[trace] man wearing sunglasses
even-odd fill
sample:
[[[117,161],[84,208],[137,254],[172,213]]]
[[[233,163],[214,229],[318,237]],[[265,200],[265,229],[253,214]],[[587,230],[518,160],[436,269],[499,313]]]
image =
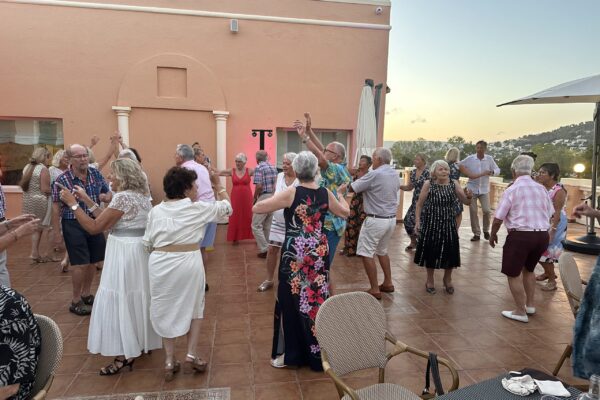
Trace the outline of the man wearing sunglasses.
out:
[[[337,188],[344,184],[349,184],[351,181],[351,177],[345,165],[346,150],[344,144],[337,142],[332,142],[325,146],[320,142],[311,127],[311,118],[309,113],[305,113],[306,125],[298,120],[294,122],[294,127],[297,131],[302,141],[313,154],[317,157],[321,171],[321,180],[320,185],[328,189],[337,197]],[[347,221],[328,212],[324,224],[325,232],[327,236],[329,247],[329,257],[330,265],[332,265],[337,246],[344,233]]]

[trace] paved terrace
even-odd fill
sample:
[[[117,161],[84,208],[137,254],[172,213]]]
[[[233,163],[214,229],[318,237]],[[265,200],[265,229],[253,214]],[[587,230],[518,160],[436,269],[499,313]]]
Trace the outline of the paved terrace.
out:
[[[71,292],[71,279],[69,273],[61,273],[57,263],[30,265],[28,257],[30,242],[25,239],[9,251],[9,267],[14,287],[28,298],[35,312],[50,316],[59,324],[65,341],[65,354],[50,393],[50,398],[194,388],[231,387],[232,399],[337,399],[337,393],[332,382],[322,373],[315,373],[306,368],[277,370],[269,365],[272,335],[274,291],[259,293],[255,290],[263,279],[264,260],[257,258],[255,244],[250,242],[235,246],[225,243],[226,226],[220,226],[215,251],[211,253],[206,275],[211,288],[206,297],[206,311],[202,337],[199,344],[200,354],[210,362],[207,373],[195,375],[178,374],[172,382],[165,383],[163,377],[163,350],[155,351],[136,360],[133,371],[109,377],[98,376],[98,369],[110,362],[109,358],[89,354],[86,348],[89,318],[70,314],[67,308]],[[500,274],[501,248],[493,249],[484,241],[472,244],[467,212],[465,220],[460,230],[462,265],[454,274],[455,295],[451,296],[439,289],[435,296],[424,292],[425,271],[412,263],[411,255],[403,250],[409,240],[400,223],[395,233],[391,253],[393,276],[396,292],[384,295],[382,302],[387,314],[389,330],[404,342],[453,360],[459,371],[461,387],[507,371],[530,367],[550,372],[572,336],[573,318],[562,286],[555,292],[536,291],[537,313],[527,325],[502,318],[499,311],[512,308],[513,304],[504,276]],[[367,289],[367,281],[360,259],[336,256],[331,275],[332,282],[337,293]],[[401,384],[418,393],[423,389],[425,361],[409,356],[400,356],[390,362],[386,376],[387,381]],[[350,384],[359,387],[376,382],[376,371],[364,371],[347,378]],[[596,257],[575,254],[584,279],[590,275]],[[574,383],[568,360],[560,371],[560,377]],[[185,349],[182,342],[178,347],[178,358],[183,360]],[[571,224],[569,230],[583,233],[583,226]],[[436,277],[436,286],[441,289],[441,272]],[[503,230],[499,242],[504,243],[505,234]]]

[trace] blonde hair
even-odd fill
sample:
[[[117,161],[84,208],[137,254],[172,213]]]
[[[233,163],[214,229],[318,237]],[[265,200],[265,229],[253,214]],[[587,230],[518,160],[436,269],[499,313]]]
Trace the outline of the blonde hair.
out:
[[[57,168],[59,168],[61,159],[62,159],[65,154],[65,150],[61,150],[63,149],[59,150],[54,154],[51,164],[51,165]]]
[[[425,154],[421,153],[417,153],[416,155],[415,153],[415,157],[419,157],[426,165],[427,163],[427,156]]]
[[[24,192],[28,191],[31,179],[36,166],[39,164],[43,164],[45,160],[49,157],[50,153],[45,147],[37,147],[33,152],[30,158],[30,162],[26,165],[23,171],[23,175],[19,184]]]
[[[120,158],[111,162],[111,169],[115,180],[117,184],[112,189],[115,191],[122,191],[129,190],[141,193],[146,195],[149,194],[147,179],[139,163],[128,158]]]
[[[460,161],[460,151],[457,147],[452,147],[446,152],[445,156],[445,160],[449,163],[454,163]]]
[[[430,174],[434,180],[435,179],[437,178],[435,173],[437,168],[438,168],[441,166],[446,168],[449,169],[449,167],[448,163],[444,160],[437,160],[433,162],[430,167]]]

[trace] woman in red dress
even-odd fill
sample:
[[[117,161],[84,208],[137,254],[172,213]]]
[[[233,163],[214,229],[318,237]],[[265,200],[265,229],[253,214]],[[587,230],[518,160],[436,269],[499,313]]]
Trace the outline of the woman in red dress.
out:
[[[220,176],[231,176],[233,186],[230,197],[233,213],[229,218],[227,237],[227,241],[232,241],[235,245],[239,240],[254,239],[251,227],[252,217],[253,195],[250,185],[251,181],[250,177],[254,175],[254,170],[250,168],[246,168],[247,156],[243,153],[238,153],[235,158],[236,167],[231,170],[218,171]]]

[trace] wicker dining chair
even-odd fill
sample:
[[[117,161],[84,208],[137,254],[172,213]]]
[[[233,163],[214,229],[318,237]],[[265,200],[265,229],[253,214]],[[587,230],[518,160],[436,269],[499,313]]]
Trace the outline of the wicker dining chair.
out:
[[[382,305],[369,294],[364,292],[351,292],[330,297],[321,306],[316,318],[316,334],[321,350],[322,363],[325,373],[334,381],[340,398],[344,400],[368,400],[372,399],[419,400],[419,396],[399,385],[384,382],[386,364],[393,357],[402,353],[408,353],[428,359],[429,353],[411,347],[399,341],[386,330],[386,318]],[[352,389],[339,377],[351,372],[374,367],[379,368],[379,383],[360,389]],[[438,362],[449,369],[453,380],[450,391],[457,390],[459,382],[458,373],[450,361],[438,357]],[[386,353],[386,340],[395,346],[390,353]]]
[[[560,277],[570,305],[572,313],[576,317],[584,291],[583,285],[588,284],[581,277],[577,264],[572,255],[564,252],[559,258],[558,262],[559,266]],[[570,357],[572,353],[572,344],[568,344],[562,354],[553,371],[553,375],[556,376],[559,372],[566,359]]]
[[[40,400],[45,399],[52,384],[55,372],[59,366],[63,353],[63,342],[61,332],[57,324],[50,318],[44,315],[34,314],[41,333],[41,350],[38,362],[34,386],[31,393],[33,394],[32,400]]]

